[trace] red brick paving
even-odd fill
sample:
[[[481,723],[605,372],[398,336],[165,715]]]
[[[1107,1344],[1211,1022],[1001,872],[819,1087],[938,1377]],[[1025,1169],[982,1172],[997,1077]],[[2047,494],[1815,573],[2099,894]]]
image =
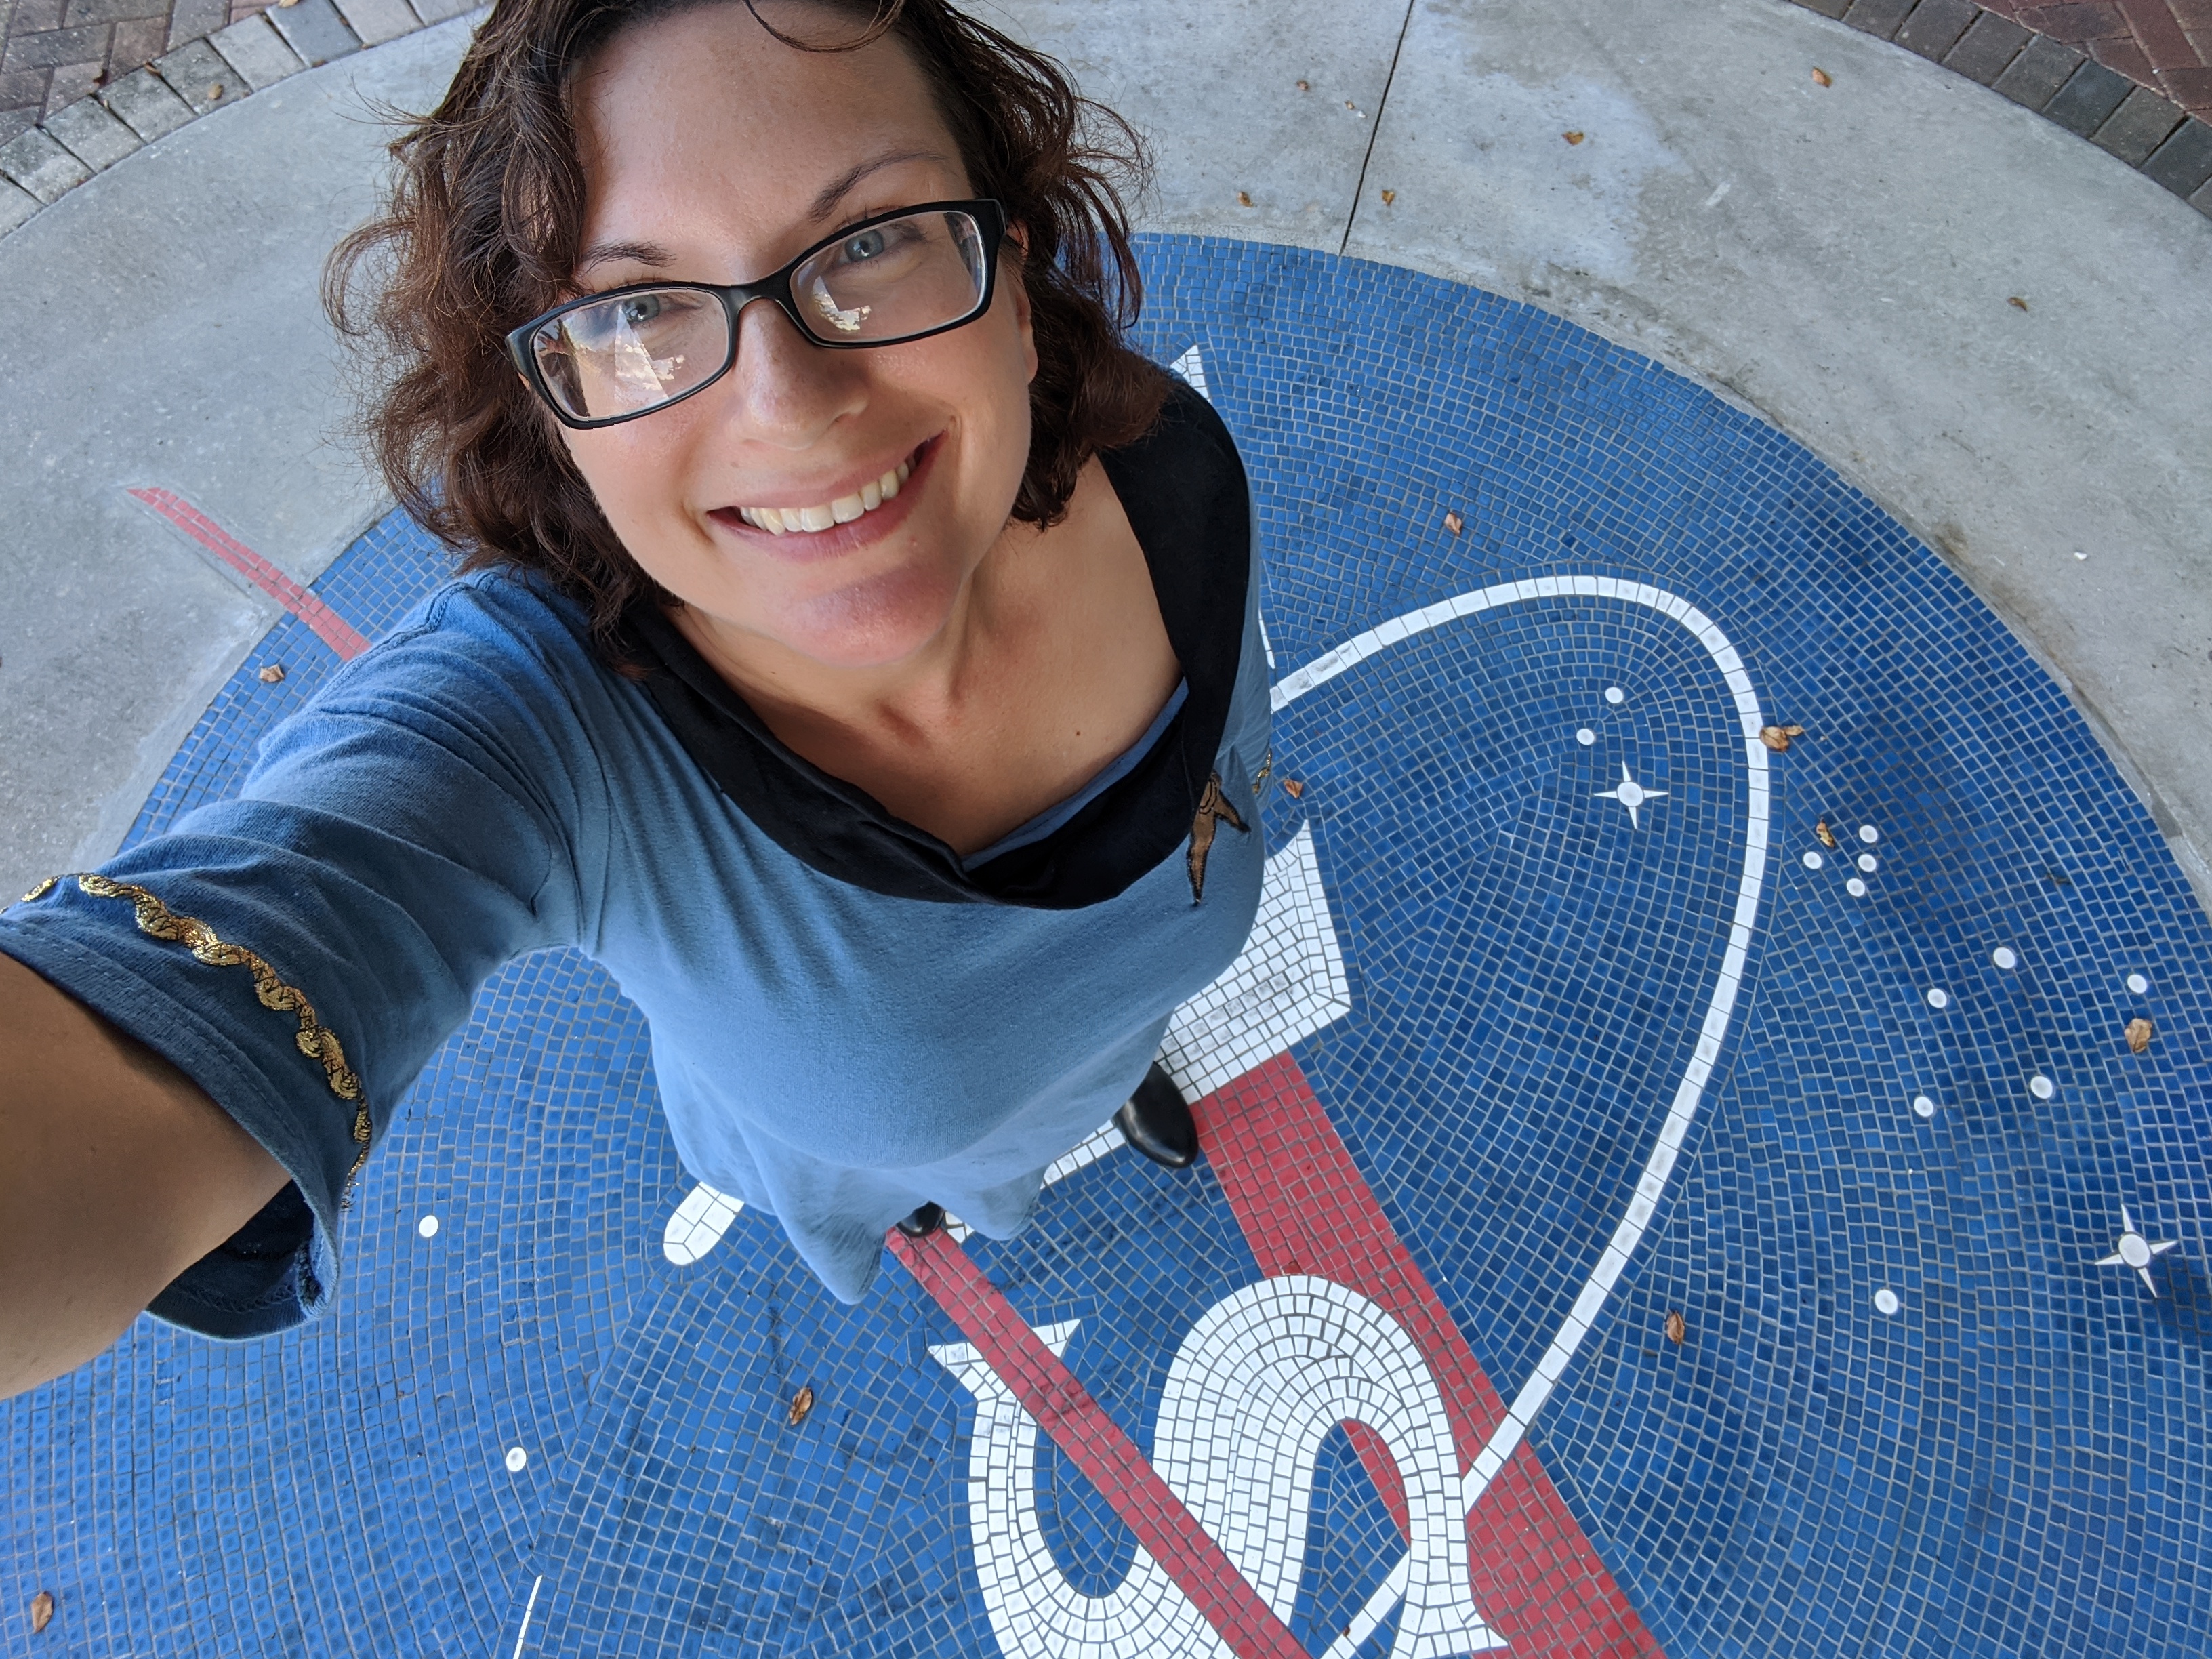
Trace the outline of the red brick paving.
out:
[[[2212,119],[2212,0],[2064,0],[2064,3],[2045,3],[2039,0],[1979,0],[1983,5],[2031,29],[2088,52],[2098,62],[2166,97],[2200,118]]]

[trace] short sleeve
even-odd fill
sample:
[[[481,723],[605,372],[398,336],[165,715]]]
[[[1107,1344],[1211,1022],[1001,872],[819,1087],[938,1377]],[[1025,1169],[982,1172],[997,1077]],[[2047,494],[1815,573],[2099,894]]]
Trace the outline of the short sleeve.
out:
[[[309,705],[272,732],[236,799],[202,807],[94,872],[59,877],[0,915],[0,949],[171,1060],[275,1157],[294,1184],[238,1235],[183,1275],[153,1306],[156,1315],[213,1336],[252,1337],[300,1322],[325,1306],[338,1279],[337,1218],[353,1183],[397,1103],[435,1048],[464,1019],[483,979],[520,952],[578,939],[586,918],[579,865],[605,833],[604,785],[577,708],[599,672],[550,600],[494,578],[441,589],[409,625],[337,674]]]

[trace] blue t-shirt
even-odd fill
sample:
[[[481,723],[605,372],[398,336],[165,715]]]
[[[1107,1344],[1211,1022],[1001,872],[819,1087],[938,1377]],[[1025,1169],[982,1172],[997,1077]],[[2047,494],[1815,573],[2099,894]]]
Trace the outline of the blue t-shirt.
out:
[[[1253,802],[1266,751],[1269,702],[1248,530],[1242,634],[1214,769],[1249,830],[1220,827],[1197,902],[1182,847],[1108,899],[1073,908],[893,896],[824,872],[768,835],[682,741],[650,691],[595,655],[580,610],[532,579],[491,572],[446,586],[270,735],[237,799],[204,807],[86,878],[67,877],[0,916],[0,948],[169,1059],[267,1148],[289,1174],[315,1225],[270,1264],[249,1232],[178,1279],[153,1310],[215,1336],[258,1335],[320,1310],[337,1282],[337,1217],[346,1190],[404,1091],[495,969],[522,952],[571,945],[602,963],[646,1014],[665,1111],[681,1159],[696,1178],[776,1214],[797,1251],[841,1299],[860,1300],[877,1273],[884,1230],[924,1201],[938,1201],[989,1237],[1010,1237],[1028,1222],[1045,1168],[1111,1116],[1152,1060],[1170,1012],[1233,961],[1255,915],[1264,860]]]

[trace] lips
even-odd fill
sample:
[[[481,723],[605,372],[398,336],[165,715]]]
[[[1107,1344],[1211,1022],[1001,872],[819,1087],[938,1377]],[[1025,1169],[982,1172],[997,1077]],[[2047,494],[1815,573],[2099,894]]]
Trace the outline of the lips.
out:
[[[878,539],[903,520],[912,507],[942,441],[942,434],[927,441],[902,460],[851,493],[823,502],[798,507],[735,506],[713,509],[708,515],[726,532],[780,557],[808,562],[835,556]]]
[[[743,521],[775,534],[815,533],[860,519],[896,497],[912,471],[912,463],[903,460],[856,491],[823,504],[796,507],[739,507],[735,510]]]

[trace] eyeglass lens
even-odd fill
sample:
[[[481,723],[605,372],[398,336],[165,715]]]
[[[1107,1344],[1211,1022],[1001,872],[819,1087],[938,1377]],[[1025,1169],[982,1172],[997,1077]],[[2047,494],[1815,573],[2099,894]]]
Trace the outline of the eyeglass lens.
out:
[[[812,337],[828,344],[886,344],[940,329],[975,314],[988,284],[981,232],[969,214],[939,210],[907,216],[858,230],[811,255],[792,273],[791,289],[802,325]],[[698,289],[675,287],[635,291],[567,311],[530,338],[546,388],[570,416],[590,421],[641,413],[682,396],[717,375],[732,356],[729,315],[715,295]]]

